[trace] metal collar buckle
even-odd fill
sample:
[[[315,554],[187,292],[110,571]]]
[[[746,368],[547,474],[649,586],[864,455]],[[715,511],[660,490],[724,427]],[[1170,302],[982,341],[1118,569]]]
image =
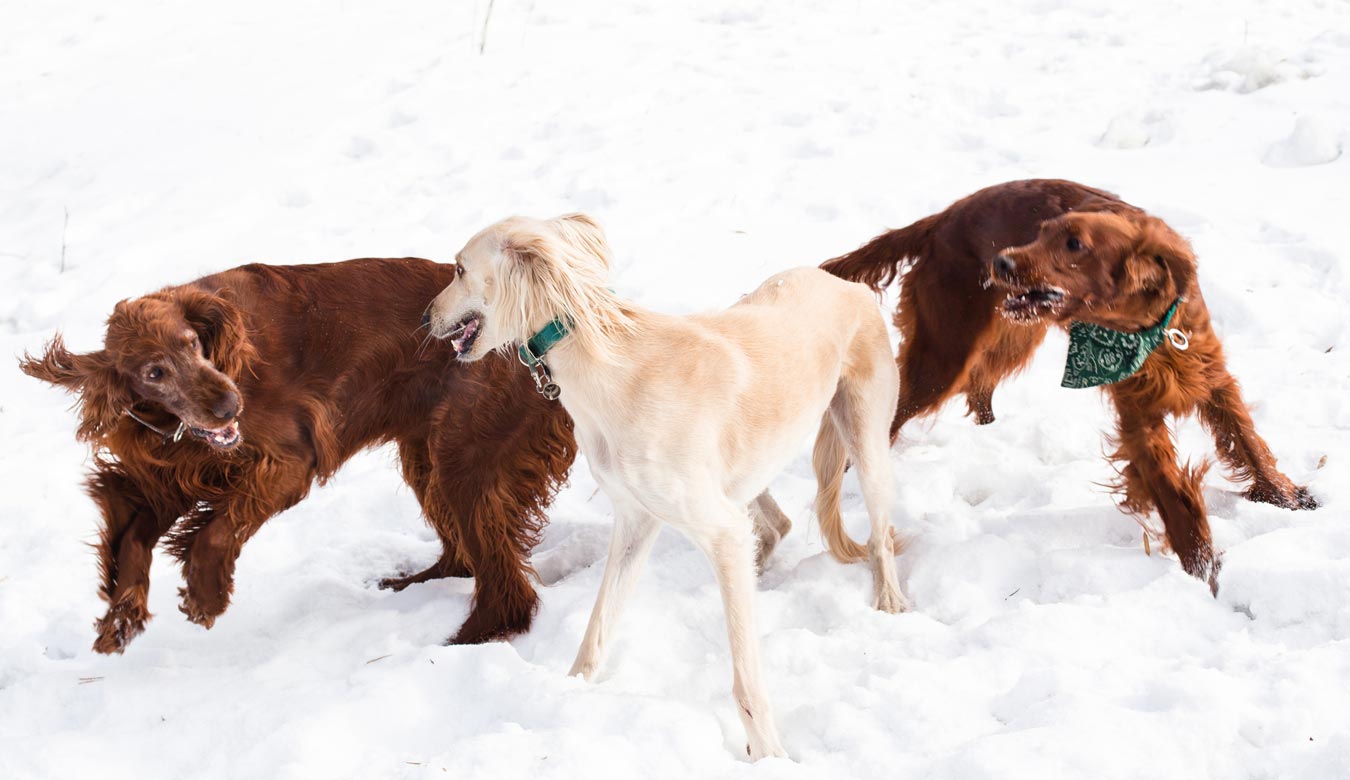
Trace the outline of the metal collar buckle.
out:
[[[560,387],[554,382],[546,364],[529,350],[529,346],[523,344],[519,347],[517,356],[521,363],[528,369],[535,384],[537,392],[547,400],[552,401],[557,400],[560,396]]]

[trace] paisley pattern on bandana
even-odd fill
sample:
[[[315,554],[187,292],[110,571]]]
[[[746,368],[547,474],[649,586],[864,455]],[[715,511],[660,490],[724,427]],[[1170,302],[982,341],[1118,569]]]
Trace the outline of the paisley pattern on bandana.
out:
[[[1071,325],[1069,331],[1070,342],[1062,384],[1066,388],[1088,388],[1116,383],[1134,375],[1158,346],[1167,338],[1166,331],[1182,300],[1178,298],[1169,309],[1160,323],[1149,329],[1135,333],[1128,333],[1093,324],[1075,321]]]

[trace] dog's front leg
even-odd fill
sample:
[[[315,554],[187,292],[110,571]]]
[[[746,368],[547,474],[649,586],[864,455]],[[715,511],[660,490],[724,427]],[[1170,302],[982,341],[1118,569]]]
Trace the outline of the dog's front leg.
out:
[[[103,525],[98,546],[99,564],[102,578],[101,595],[109,606],[104,616],[95,622],[97,637],[92,648],[97,652],[106,654],[123,652],[129,642],[143,631],[146,623],[152,616],[148,609],[149,573],[153,549],[160,538],[173,524],[177,516],[167,511],[156,512],[131,481],[116,471],[102,470],[92,474],[88,484],[89,492],[102,511]]]
[[[259,500],[258,496],[267,494],[261,489],[247,484],[237,489],[236,495],[218,510],[208,510],[194,524],[189,517],[189,525],[171,544],[184,564],[185,588],[180,589],[180,610],[190,621],[209,629],[229,605],[233,590],[233,577],[236,563],[244,544],[269,518],[299,502],[307,492],[307,482],[286,494],[270,494],[285,497],[271,503]]]
[[[1268,503],[1294,510],[1303,509],[1310,510],[1318,508],[1319,504],[1305,487],[1297,485],[1277,468],[1276,459],[1266,443],[1256,432],[1236,380],[1225,372],[1207,400],[1201,404],[1201,418],[1214,437],[1218,454],[1237,479],[1253,482],[1245,495],[1249,500]]]
[[[722,593],[733,665],[733,695],[748,738],[747,752],[752,762],[764,757],[783,757],[787,755],[780,742],[769,702],[763,686],[755,614],[755,581],[753,559],[753,544],[743,512],[727,507],[727,521],[710,526],[708,534],[689,534],[711,560]]]
[[[1122,408],[1118,398],[1119,447],[1112,460],[1126,463],[1121,469],[1125,492],[1124,509],[1135,514],[1144,514],[1155,507],[1163,522],[1170,546],[1177,555],[1184,570],[1209,584],[1212,592],[1217,593],[1217,576],[1221,562],[1212,547],[1207,515],[1200,484],[1204,468],[1183,469],[1177,464],[1174,442],[1163,415],[1130,407]]]
[[[634,588],[642,567],[660,530],[661,524],[659,520],[639,507],[615,503],[615,523],[608,557],[600,588],[585,635],[569,675],[580,675],[590,681],[604,661],[606,651],[618,618]]]

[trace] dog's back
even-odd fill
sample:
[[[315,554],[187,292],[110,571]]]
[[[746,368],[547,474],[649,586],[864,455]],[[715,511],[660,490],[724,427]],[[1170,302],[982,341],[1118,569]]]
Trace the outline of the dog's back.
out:
[[[397,438],[416,427],[421,427],[462,370],[451,370],[452,355],[443,343],[427,337],[419,326],[426,304],[454,278],[454,266],[416,258],[366,259],[308,265],[248,265],[199,279],[190,285],[225,296],[239,309],[260,360],[239,380],[252,409],[290,409],[297,402],[309,405],[313,414],[326,410],[322,422],[333,427],[332,468],[369,443]],[[479,374],[481,370],[469,368],[467,374]]]
[[[1024,244],[1034,239],[1041,223],[1071,210],[1136,210],[1111,193],[1071,181],[1054,179],[1033,179],[1008,182],[984,188],[953,203],[943,211],[924,217],[906,227],[883,233],[856,250],[824,262],[821,267],[834,275],[870,286],[879,292],[896,280],[912,265],[914,271],[926,265],[921,274],[941,275],[943,282],[962,284],[978,278],[988,261],[1001,249]]]

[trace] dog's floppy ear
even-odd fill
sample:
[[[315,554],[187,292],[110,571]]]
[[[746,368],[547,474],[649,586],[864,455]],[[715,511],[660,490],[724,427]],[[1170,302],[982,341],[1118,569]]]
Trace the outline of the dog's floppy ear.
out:
[[[1188,295],[1196,280],[1196,264],[1194,254],[1188,242],[1161,220],[1151,216],[1144,216],[1136,223],[1139,230],[1132,253],[1126,260],[1124,271],[1124,285],[1128,292],[1156,291],[1167,293],[1170,298]]]
[[[507,259],[520,270],[538,277],[545,259],[562,260],[574,270],[591,264],[583,262],[572,262],[579,256],[590,256],[602,260],[604,270],[610,269],[612,254],[603,230],[597,221],[583,213],[571,213],[538,223],[525,222],[514,224],[504,237],[502,247]]]
[[[609,246],[603,229],[595,219],[584,213],[571,213],[556,218],[553,222],[562,240],[576,249],[598,257],[603,261],[606,270],[612,268],[612,252]]]
[[[241,314],[236,306],[220,294],[213,294],[198,290],[188,289],[179,292],[179,302],[183,309],[184,317],[197,333],[202,343],[204,354],[217,368],[230,377],[238,379],[257,355],[248,337],[247,327]]]
[[[95,362],[95,356],[103,353],[79,355],[72,353],[65,347],[63,338],[58,332],[46,346],[41,357],[35,357],[26,351],[20,361],[19,367],[26,374],[72,391],[78,390],[84,385]]]
[[[80,354],[72,353],[65,346],[62,338],[58,333],[46,346],[42,357],[35,357],[26,352],[20,362],[20,369],[26,374],[78,393],[81,419],[76,435],[82,440],[91,441],[98,438],[113,426],[131,402],[130,393],[106,351]]]

